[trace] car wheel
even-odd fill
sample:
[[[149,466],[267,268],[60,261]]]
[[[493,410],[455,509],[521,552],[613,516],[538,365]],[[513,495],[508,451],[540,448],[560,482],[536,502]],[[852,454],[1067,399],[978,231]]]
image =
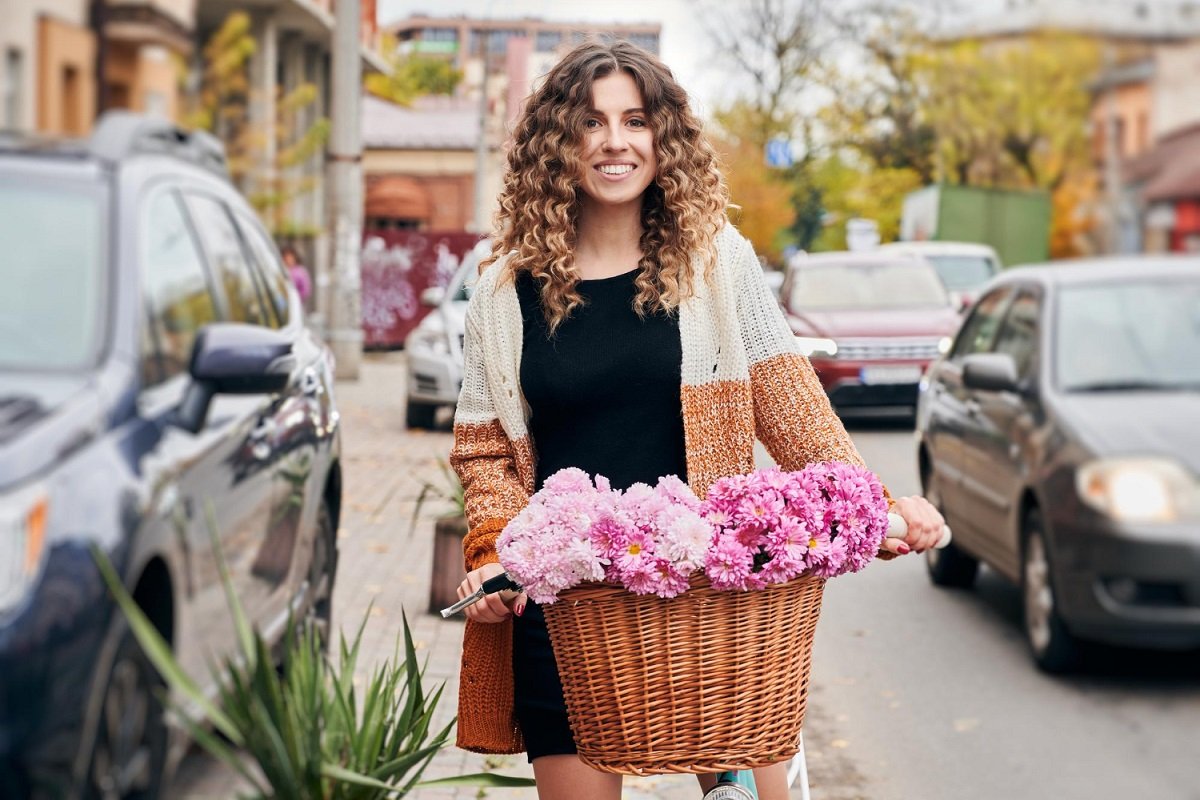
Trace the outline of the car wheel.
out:
[[[927,570],[931,582],[937,586],[951,588],[970,588],[976,580],[979,566],[978,560],[968,555],[951,542],[944,548],[930,548],[925,552]],[[922,477],[923,491],[927,500],[945,515],[936,484],[925,468]]]
[[[408,401],[406,408],[406,427],[410,429],[432,429],[435,425],[438,406],[429,404],[425,404]]]
[[[89,800],[152,800],[160,796],[168,742],[165,713],[160,700],[166,685],[126,626],[113,660],[100,709],[84,795]]]
[[[309,584],[313,592],[312,599],[304,623],[319,634],[324,649],[328,650],[331,632],[333,591],[338,557],[336,541],[336,534],[331,513],[326,502],[322,501],[318,512],[317,529],[314,539],[314,550],[309,572]]]
[[[1024,531],[1024,547],[1022,571],[1022,587],[1025,633],[1035,661],[1042,670],[1054,673],[1067,671],[1077,664],[1078,656],[1078,643],[1066,628],[1059,614],[1042,514],[1034,508],[1026,516]]]

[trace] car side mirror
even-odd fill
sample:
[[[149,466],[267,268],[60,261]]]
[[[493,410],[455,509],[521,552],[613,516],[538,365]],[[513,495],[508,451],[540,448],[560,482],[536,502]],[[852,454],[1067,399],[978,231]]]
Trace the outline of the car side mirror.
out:
[[[999,353],[977,353],[964,357],[962,378],[964,387],[974,390],[1020,392],[1015,362],[1010,355]]]
[[[291,340],[287,335],[275,330],[239,323],[214,323],[202,327],[194,341],[189,369],[192,380],[176,413],[176,421],[179,426],[193,433],[199,432],[204,426],[211,401],[216,394],[270,394],[282,391],[287,385],[296,363]]]
[[[423,290],[420,296],[420,302],[424,307],[435,308],[441,305],[445,299],[446,293],[445,288],[440,286],[431,286]]]

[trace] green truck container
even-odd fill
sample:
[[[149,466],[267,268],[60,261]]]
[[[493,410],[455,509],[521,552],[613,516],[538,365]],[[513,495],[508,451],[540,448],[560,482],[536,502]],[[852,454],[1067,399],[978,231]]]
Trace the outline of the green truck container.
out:
[[[1047,261],[1049,257],[1051,206],[1049,194],[1043,191],[1015,191],[945,184],[936,184],[911,192],[904,198],[900,236],[905,241],[954,241],[982,243],[994,247],[1005,266]]]

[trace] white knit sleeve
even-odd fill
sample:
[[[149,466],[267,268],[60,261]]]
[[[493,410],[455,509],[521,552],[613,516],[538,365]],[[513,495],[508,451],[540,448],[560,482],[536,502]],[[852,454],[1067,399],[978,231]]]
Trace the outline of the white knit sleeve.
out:
[[[761,267],[749,241],[741,238],[739,249],[734,259],[736,298],[736,311],[748,362],[750,366],[785,353],[799,353],[795,338],[772,291],[767,284]]]

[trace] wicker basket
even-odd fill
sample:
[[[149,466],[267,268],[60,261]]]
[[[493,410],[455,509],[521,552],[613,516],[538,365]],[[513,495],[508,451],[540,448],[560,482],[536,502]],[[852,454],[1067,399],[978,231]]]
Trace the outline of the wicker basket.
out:
[[[825,581],[808,577],[761,591],[717,592],[704,577],[693,578],[690,590],[673,599],[634,595],[612,584],[588,584],[561,593],[559,601],[544,608],[580,759],[593,767],[608,772],[639,775],[675,772],[712,772],[761,766],[784,760],[796,754],[806,703],[813,640]]]

